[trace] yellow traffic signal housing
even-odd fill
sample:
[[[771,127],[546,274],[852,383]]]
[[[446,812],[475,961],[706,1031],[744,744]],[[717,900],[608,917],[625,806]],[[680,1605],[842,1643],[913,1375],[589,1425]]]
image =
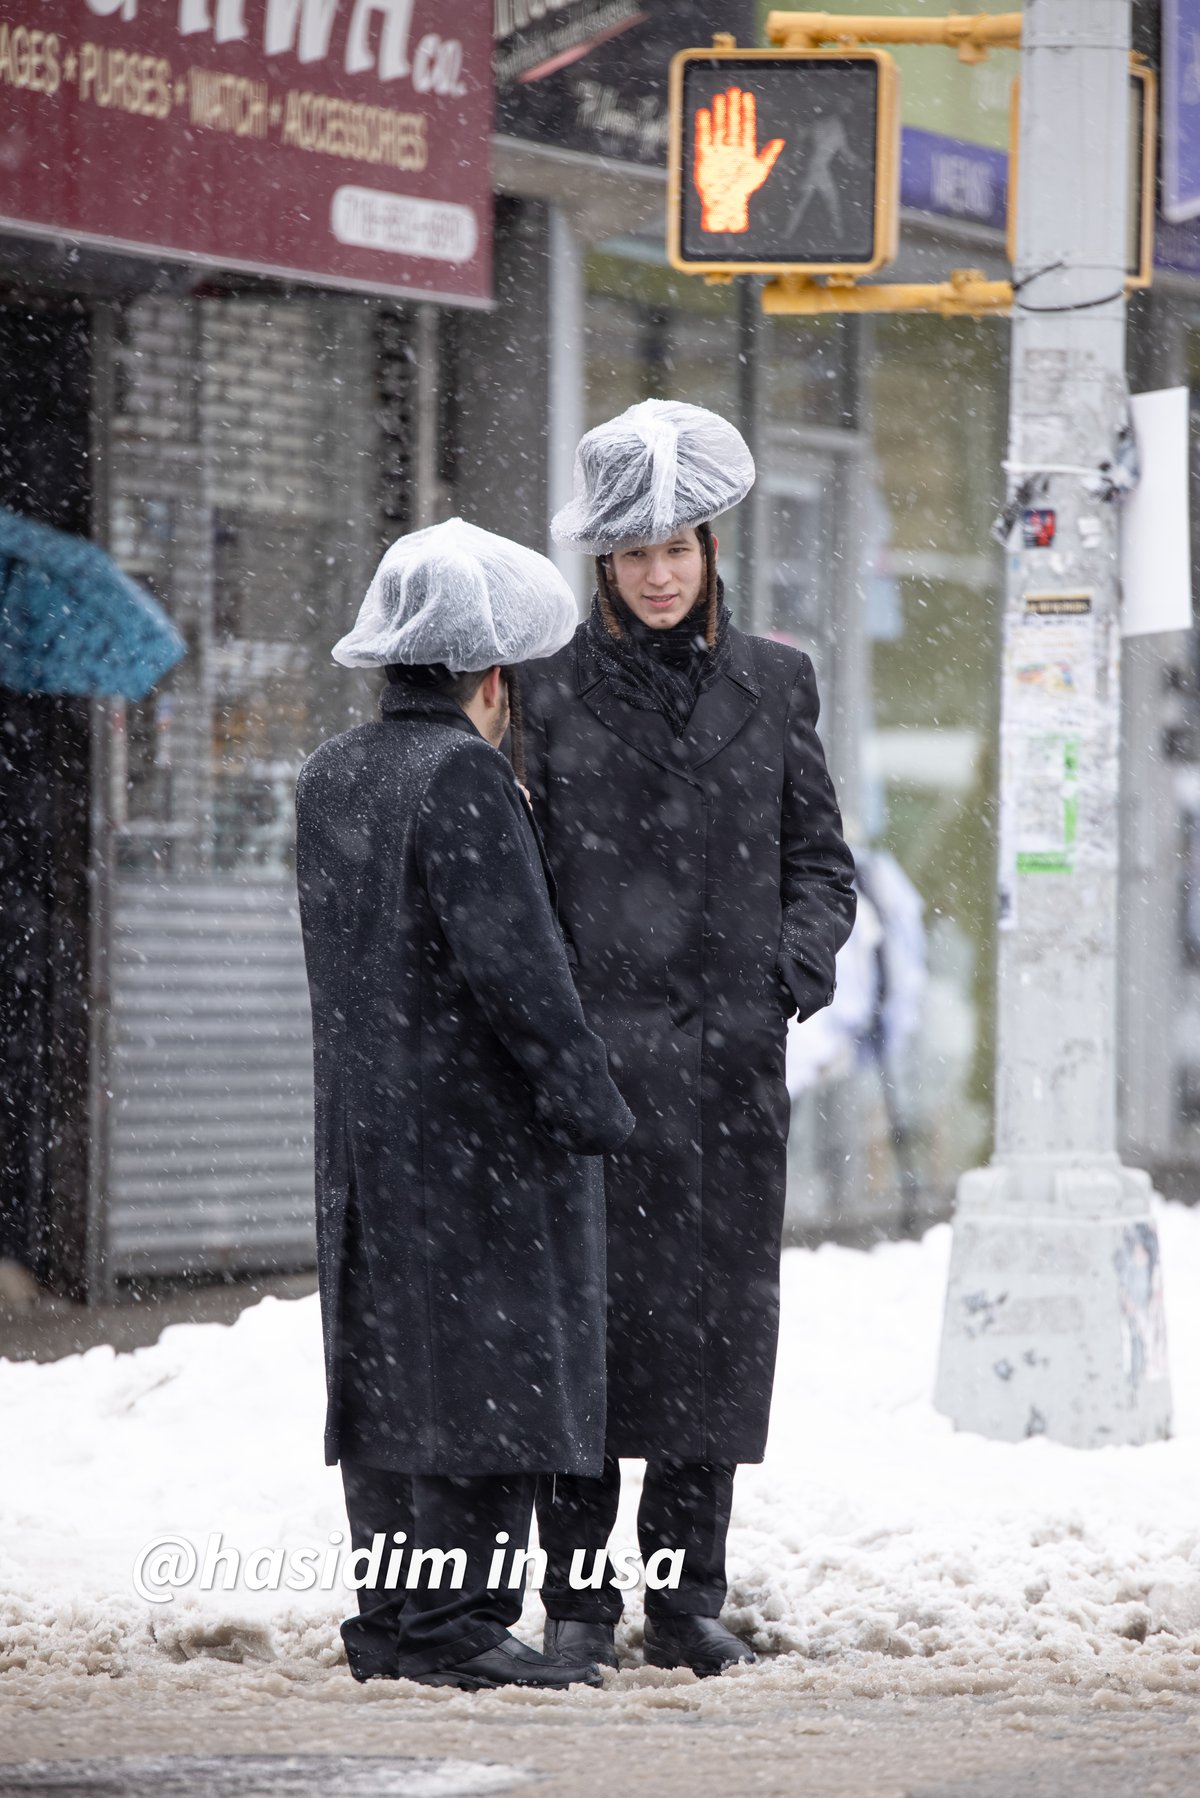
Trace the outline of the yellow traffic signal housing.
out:
[[[895,257],[898,245],[900,153],[898,79],[894,58],[880,50],[695,49],[679,52],[671,61],[667,244],[669,261],[681,271],[721,276],[755,273],[856,277],[872,273]]]
[[[1157,76],[1136,54],[1130,62],[1127,246],[1125,291],[1149,288],[1153,280],[1157,127]],[[1019,82],[1014,81],[1011,89],[1009,167],[1006,227],[1008,261],[1015,261],[1019,125]]]
[[[1127,239],[1129,246],[1126,287],[1130,290],[1147,288],[1153,285],[1157,127],[1157,75],[1148,67],[1136,61],[1131,65],[1130,114],[1130,149],[1131,179]]]

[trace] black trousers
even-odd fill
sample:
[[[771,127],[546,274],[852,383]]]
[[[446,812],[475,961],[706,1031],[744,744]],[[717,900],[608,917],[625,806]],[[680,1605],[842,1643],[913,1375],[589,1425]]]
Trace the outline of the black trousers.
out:
[[[650,1460],[647,1465],[637,1522],[639,1546],[644,1566],[658,1550],[683,1549],[682,1575],[676,1589],[645,1590],[645,1613],[653,1619],[684,1615],[718,1617],[726,1595],[725,1552],[736,1466],[674,1460]],[[541,1595],[548,1617],[615,1624],[622,1612],[623,1594],[612,1582],[615,1570],[608,1556],[600,1589],[580,1589],[578,1580],[590,1578],[596,1554],[603,1555],[617,1514],[620,1491],[620,1460],[606,1456],[602,1477],[592,1479],[561,1475],[538,1478],[536,1506],[540,1542],[548,1561]],[[571,1580],[573,1558],[577,1568],[575,1586]],[[576,1558],[582,1549],[582,1569]]]
[[[451,1477],[403,1474],[343,1459],[341,1467],[353,1551],[370,1550],[377,1534],[386,1537],[374,1580],[358,1592],[359,1615],[342,1622],[341,1631],[351,1671],[357,1679],[408,1676],[457,1664],[501,1642],[521,1613],[525,1581],[523,1563],[517,1585],[508,1584],[515,1552],[527,1549],[536,1479],[534,1475]],[[436,1562],[418,1562],[415,1589],[407,1589],[413,1549],[462,1550],[462,1583],[451,1579],[451,1562],[435,1586]],[[399,1583],[388,1586],[389,1559],[399,1546]],[[492,1562],[499,1546],[504,1552],[502,1565]],[[408,1539],[397,1546],[394,1537],[399,1531]],[[507,1544],[496,1542],[500,1532],[507,1532]],[[360,1575],[367,1563],[356,1563]]]

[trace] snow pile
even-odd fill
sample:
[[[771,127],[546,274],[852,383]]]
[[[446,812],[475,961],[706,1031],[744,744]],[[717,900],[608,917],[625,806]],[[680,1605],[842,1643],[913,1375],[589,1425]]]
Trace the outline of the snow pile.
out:
[[[955,1433],[930,1405],[950,1230],[866,1253],[830,1246],[785,1255],[783,1332],[768,1461],[739,1473],[730,1546],[731,1593],[726,1618],[775,1659],[734,1677],[841,1693],[1024,1690],[1054,1682],[1144,1690],[1200,1689],[1200,1320],[1188,1297],[1200,1284],[1200,1215],[1172,1205],[1161,1212],[1177,1436],[1140,1450],[1069,1451],[1040,1438],[1014,1447]],[[167,1533],[203,1547],[214,1531],[235,1549],[323,1547],[345,1527],[339,1473],[320,1464],[324,1394],[316,1298],[261,1301],[232,1325],[176,1325],[154,1346],[120,1357],[105,1347],[49,1366],[0,1362],[0,1437],[6,1448],[0,1495],[0,1692],[27,1693],[90,1673],[201,1684],[217,1663],[265,1696],[296,1686],[348,1688],[336,1625],[355,1603],[345,1591],[193,1590],[157,1606],[136,1596],[130,1574],[139,1549]],[[581,1701],[618,1702],[691,1677],[645,1671]],[[634,1664],[642,1620],[636,1601],[629,1607],[621,1646]],[[617,1532],[631,1546],[636,1485],[630,1480]],[[536,1641],[541,1611],[531,1596],[522,1631]]]
[[[921,1244],[893,1244],[864,1255],[832,1246],[785,1256],[783,1333],[767,1464],[739,1473],[731,1558],[733,1615],[763,1649],[799,1653],[813,1670],[855,1690],[978,1691],[1020,1683],[1023,1675],[1200,1687],[1200,1326],[1190,1298],[1200,1274],[1200,1213],[1169,1205],[1160,1211],[1175,1408],[1175,1439],[1138,1449],[1071,1450],[1039,1438],[1014,1446],[958,1433],[930,1405],[950,1244],[949,1225],[932,1230]]]

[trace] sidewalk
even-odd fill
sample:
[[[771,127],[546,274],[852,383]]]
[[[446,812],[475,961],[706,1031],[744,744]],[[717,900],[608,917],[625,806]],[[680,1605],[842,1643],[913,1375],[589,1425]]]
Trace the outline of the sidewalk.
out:
[[[316,1272],[252,1275],[198,1284],[162,1281],[130,1288],[127,1296],[117,1303],[86,1306],[40,1293],[30,1304],[12,1304],[0,1292],[0,1360],[50,1362],[110,1343],[118,1352],[129,1352],[157,1341],[167,1326],[192,1322],[231,1322],[245,1309],[269,1294],[284,1299],[300,1299],[316,1291]]]
[[[134,1798],[170,1791],[180,1798],[366,1798],[468,1798],[468,1794],[506,1792],[517,1798],[763,1798],[1168,1798],[1196,1798],[1200,1711],[1193,1697],[1055,1694],[1017,1699],[1000,1692],[933,1699],[816,1699],[766,1665],[752,1679],[698,1681],[683,1673],[636,1691],[645,1674],[611,1675],[604,1690],[571,1697],[524,1692],[468,1695],[378,1682],[356,1688],[342,1667],[309,1692],[268,1667],[233,1666],[209,1660],[165,1668],[157,1690],[136,1682],[65,1679],[30,1708],[0,1680],[0,1798],[76,1798],[119,1789]],[[175,1767],[130,1767],[122,1778],[121,1758],[179,1756]]]

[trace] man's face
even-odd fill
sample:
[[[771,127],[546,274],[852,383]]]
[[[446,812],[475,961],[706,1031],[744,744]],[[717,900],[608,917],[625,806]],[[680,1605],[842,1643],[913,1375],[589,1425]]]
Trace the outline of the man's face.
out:
[[[697,530],[689,528],[679,532],[664,543],[616,551],[607,559],[619,596],[641,622],[653,629],[666,629],[683,620],[697,603],[705,577],[705,561]]]

